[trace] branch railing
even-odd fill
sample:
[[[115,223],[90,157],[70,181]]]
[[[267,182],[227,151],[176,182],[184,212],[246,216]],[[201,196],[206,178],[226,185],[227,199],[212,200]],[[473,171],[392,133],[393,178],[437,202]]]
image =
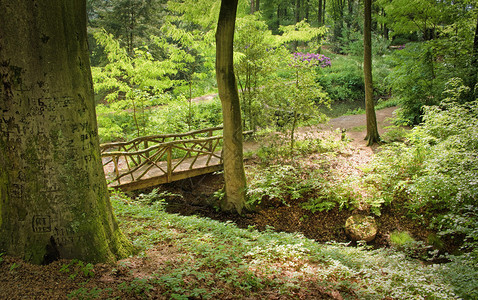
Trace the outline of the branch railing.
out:
[[[141,137],[125,142],[118,142],[102,144],[100,146],[104,169],[108,180],[112,181],[112,185],[120,185],[125,182],[132,182],[154,176],[167,176],[167,182],[172,182],[172,174],[181,167],[181,169],[193,169],[195,164],[200,157],[205,162],[205,166],[209,166],[212,161],[222,163],[222,158],[219,149],[223,138],[222,135],[214,135],[215,132],[222,131],[222,127],[215,127],[178,134],[167,134]]]

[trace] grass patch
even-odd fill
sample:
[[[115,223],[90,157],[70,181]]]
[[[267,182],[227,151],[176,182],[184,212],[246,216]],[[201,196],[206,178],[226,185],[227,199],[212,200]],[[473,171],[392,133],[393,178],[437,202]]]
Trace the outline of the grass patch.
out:
[[[364,110],[365,106],[364,102],[360,101],[355,101],[351,102],[345,101],[337,101],[332,103],[330,109],[324,107],[320,108],[319,109],[320,112],[325,114],[327,117],[332,118],[336,118],[345,115],[359,114],[357,112],[365,111]]]
[[[350,129],[350,131],[357,132],[361,132],[365,130],[366,130],[367,126],[365,125],[361,126],[357,126]]]

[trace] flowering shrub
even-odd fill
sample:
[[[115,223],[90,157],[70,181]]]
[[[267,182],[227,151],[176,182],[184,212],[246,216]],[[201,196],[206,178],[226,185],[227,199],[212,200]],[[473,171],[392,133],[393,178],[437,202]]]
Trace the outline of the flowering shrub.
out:
[[[304,64],[307,66],[319,66],[323,68],[331,66],[331,63],[330,58],[322,54],[309,53],[295,52],[293,55],[293,61],[295,62],[295,66],[296,66]]]

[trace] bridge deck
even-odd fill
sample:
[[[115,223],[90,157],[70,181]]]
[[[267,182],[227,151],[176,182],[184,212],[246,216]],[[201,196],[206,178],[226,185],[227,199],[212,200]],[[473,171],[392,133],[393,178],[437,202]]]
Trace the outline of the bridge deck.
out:
[[[119,188],[124,191],[130,191],[142,189],[155,186],[166,183],[193,177],[219,171],[223,169],[223,165],[220,159],[214,156],[209,159],[209,155],[202,155],[195,157],[190,157],[185,159],[180,163],[180,159],[172,159],[172,165],[179,163],[175,169],[168,179],[168,174],[164,173],[158,168],[152,168],[143,176],[139,180],[137,179],[150,165],[145,165],[132,173],[132,176],[127,176],[115,181],[116,174],[114,169],[111,165],[104,167],[105,175],[110,187]],[[125,160],[118,162],[119,170],[121,172],[127,170]],[[162,161],[155,164],[166,171],[168,162],[166,161]],[[220,157],[220,150],[214,154]]]

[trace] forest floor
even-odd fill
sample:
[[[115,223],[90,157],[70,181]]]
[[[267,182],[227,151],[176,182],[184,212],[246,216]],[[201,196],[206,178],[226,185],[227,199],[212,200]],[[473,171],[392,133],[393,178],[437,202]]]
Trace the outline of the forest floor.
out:
[[[64,299],[68,298],[83,299],[107,298],[114,299],[139,299],[144,298],[165,299],[165,291],[156,287],[152,289],[141,287],[142,282],[133,280],[158,270],[159,266],[174,262],[180,250],[171,245],[164,245],[150,250],[142,257],[133,257],[120,262],[115,265],[99,264],[90,267],[77,262],[62,260],[43,266],[31,265],[11,256],[0,256],[0,299]],[[182,195],[168,199],[167,212],[185,215],[196,215],[226,222],[231,221],[242,228],[254,227],[259,230],[273,227],[275,231],[298,232],[318,242],[350,242],[344,232],[345,220],[354,212],[349,210],[340,210],[336,207],[330,211],[311,213],[300,207],[298,203],[291,202],[290,206],[280,205],[266,206],[255,212],[248,212],[241,216],[217,212],[213,207],[203,205],[211,195],[223,186],[222,174],[211,174],[162,186],[162,190]],[[300,134],[306,135],[311,133],[328,132],[332,133],[335,128],[345,129],[351,143],[330,162],[338,171],[346,173],[359,172],[358,167],[367,164],[378,147],[367,147],[364,140],[365,132],[365,115],[350,115],[333,119],[326,125],[305,128],[301,128]],[[376,218],[380,228],[376,238],[371,244],[376,247],[389,247],[389,233],[395,230],[407,231],[418,240],[424,240],[428,234],[426,230],[411,219],[405,218],[400,207],[391,206],[383,210],[381,216]],[[296,294],[293,298],[312,299],[342,299],[340,293],[333,291],[327,292],[320,288],[312,288],[304,294]],[[290,298],[272,289],[256,297],[237,294],[232,291],[223,297],[228,299],[251,298],[282,299]],[[388,108],[377,111],[379,133],[384,133],[395,108]],[[246,162],[246,167],[256,164],[254,156]],[[133,282],[134,283],[119,289],[121,282]],[[135,287],[141,290],[137,293],[134,292]]]

